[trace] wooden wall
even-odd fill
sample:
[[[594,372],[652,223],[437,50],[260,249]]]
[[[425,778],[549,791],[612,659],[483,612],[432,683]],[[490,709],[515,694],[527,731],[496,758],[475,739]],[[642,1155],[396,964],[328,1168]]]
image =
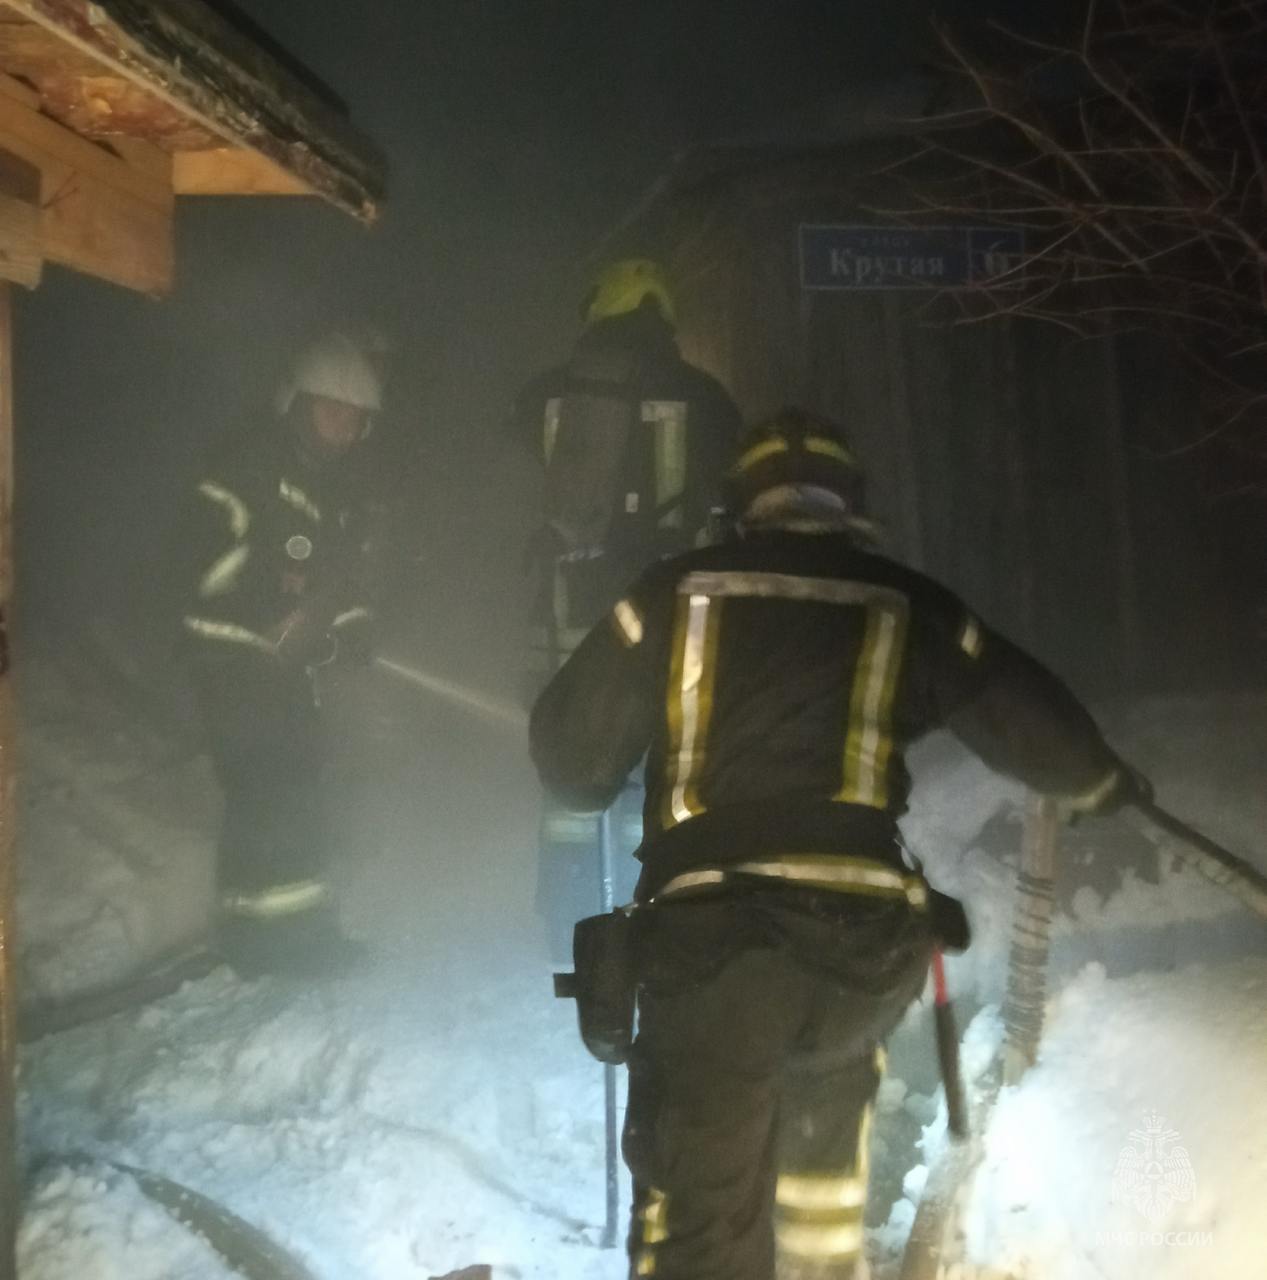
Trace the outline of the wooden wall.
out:
[[[1181,685],[1227,667],[1226,591],[1215,554],[1216,520],[1181,459],[1156,456],[1157,417],[1183,418],[1192,399],[1157,351],[1137,343],[1081,339],[1037,322],[950,323],[950,310],[923,293],[801,291],[796,230],[801,222],[879,222],[840,181],[781,184],[750,175],[673,204],[660,231],[661,247],[680,285],[683,351],[726,382],[749,420],[785,404],[800,404],[841,422],[868,469],[873,511],[887,526],[892,551],[952,585],[998,627],[1032,648],[1086,692]]]

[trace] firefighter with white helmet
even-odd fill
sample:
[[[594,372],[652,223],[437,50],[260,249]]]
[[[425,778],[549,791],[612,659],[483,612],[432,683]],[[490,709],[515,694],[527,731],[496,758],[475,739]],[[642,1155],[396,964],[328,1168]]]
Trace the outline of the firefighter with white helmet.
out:
[[[314,690],[317,670],[341,658],[367,659],[373,616],[367,593],[369,522],[373,496],[354,460],[382,406],[382,380],[370,357],[346,334],[332,333],[303,349],[278,390],[275,422],[235,437],[197,484],[188,548],[191,571],[183,629],[212,756],[225,801],[218,857],[218,944],[228,960],[244,971],[320,968],[347,958],[326,873],[328,834],[322,726]]]

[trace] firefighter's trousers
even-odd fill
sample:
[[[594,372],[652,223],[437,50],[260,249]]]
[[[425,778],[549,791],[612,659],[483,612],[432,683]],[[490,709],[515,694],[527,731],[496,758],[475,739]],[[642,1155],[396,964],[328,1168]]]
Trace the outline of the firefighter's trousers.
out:
[[[239,941],[245,946],[281,947],[332,927],[332,915],[325,878],[329,824],[326,803],[324,731],[307,674],[289,672],[253,659],[202,666],[198,678],[208,747],[225,799],[218,854],[218,888],[222,904],[222,928],[231,948]]]
[[[656,906],[642,941],[639,1031],[632,1055],[624,1152],[635,1182],[630,1241],[631,1275],[669,1280],[774,1280],[794,1280],[854,1280],[862,1257],[867,1127],[880,1076],[878,1046],[924,985],[932,942],[925,917],[903,901],[773,890],[726,898]]]

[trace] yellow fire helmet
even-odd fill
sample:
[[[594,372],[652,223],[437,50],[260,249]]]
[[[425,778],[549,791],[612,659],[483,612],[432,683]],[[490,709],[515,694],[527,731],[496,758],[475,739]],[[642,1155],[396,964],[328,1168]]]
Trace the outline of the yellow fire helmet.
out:
[[[595,280],[583,306],[583,319],[588,324],[634,312],[649,298],[654,302],[662,317],[671,325],[676,325],[676,308],[665,271],[657,262],[643,258],[632,258],[616,261],[603,268]]]

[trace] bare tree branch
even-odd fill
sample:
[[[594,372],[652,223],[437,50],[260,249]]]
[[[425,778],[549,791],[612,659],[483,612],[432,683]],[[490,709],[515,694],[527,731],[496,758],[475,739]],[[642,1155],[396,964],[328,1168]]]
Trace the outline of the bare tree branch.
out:
[[[1086,0],[1082,20],[1066,45],[987,26],[988,42],[945,28],[940,33],[950,67],[977,104],[937,118],[905,165],[888,166],[913,192],[908,208],[884,211],[911,224],[976,220],[1024,227],[1030,242],[1023,271],[1011,271],[952,297],[958,324],[1006,316],[1029,316],[1084,334],[1144,329],[1169,336],[1215,392],[1211,421],[1195,428],[1196,447],[1219,439],[1267,463],[1267,0]]]

